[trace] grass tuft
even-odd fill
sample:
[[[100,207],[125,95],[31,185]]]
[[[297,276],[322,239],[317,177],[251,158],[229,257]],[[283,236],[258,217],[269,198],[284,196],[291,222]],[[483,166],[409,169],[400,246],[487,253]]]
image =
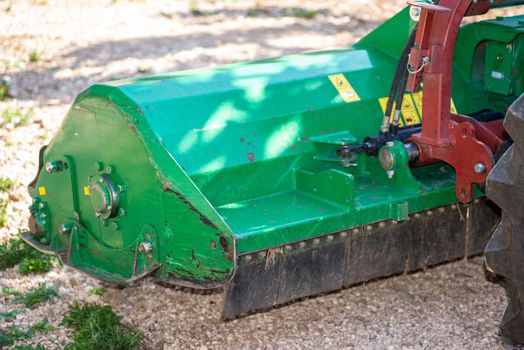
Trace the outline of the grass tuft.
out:
[[[26,307],[31,308],[38,304],[53,300],[58,297],[58,293],[57,289],[53,286],[49,286],[44,283],[41,283],[37,286],[29,289],[27,292],[23,293],[16,289],[4,287],[2,290],[3,294],[7,296],[14,296],[15,298],[13,302],[15,304],[22,304]]]
[[[107,289],[105,288],[94,288],[89,291],[90,294],[101,296],[104,295],[107,291]]]
[[[15,127],[21,126],[25,126],[29,125],[30,121],[34,114],[34,110],[35,109],[31,108],[24,112],[20,109],[5,109],[2,113],[0,122],[0,126],[4,126],[10,124],[11,124]]]
[[[69,310],[63,319],[62,324],[74,330],[73,337],[73,342],[66,345],[64,350],[87,350],[96,349],[129,350],[136,349],[139,347],[143,334],[137,329],[133,327],[127,327],[121,324],[120,319],[112,310],[110,306],[104,306],[96,304],[89,304],[81,305],[77,303],[71,305]]]
[[[46,254],[41,253],[34,249],[19,238],[8,240],[6,244],[0,245],[0,271],[13,267],[18,265],[18,272],[24,275],[38,273],[44,273],[51,270],[56,257]],[[2,224],[1,212],[0,210],[0,228]]]
[[[15,183],[12,179],[1,177],[0,178],[0,192],[5,192],[9,190],[13,187]]]
[[[9,96],[9,84],[4,80],[0,80],[0,102]]]
[[[37,63],[41,61],[41,52],[37,50],[33,50],[29,55],[29,61],[33,63]]]
[[[308,19],[312,19],[317,15],[318,11],[313,9],[309,9],[301,7],[288,7],[283,10],[283,12],[284,16],[302,18]]]
[[[3,201],[5,200],[0,199],[0,228],[4,227],[7,222],[8,218],[8,214],[7,210],[8,206],[8,201]],[[2,265],[1,256],[2,255],[1,250],[1,246],[0,249],[0,266]],[[0,268],[1,270],[1,266]]]
[[[41,345],[18,345],[14,347],[10,350],[45,350],[45,347]]]

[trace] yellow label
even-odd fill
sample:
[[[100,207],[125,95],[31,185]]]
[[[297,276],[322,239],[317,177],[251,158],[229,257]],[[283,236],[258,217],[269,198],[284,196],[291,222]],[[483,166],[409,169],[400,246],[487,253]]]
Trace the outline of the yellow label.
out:
[[[416,104],[417,102],[410,93],[404,95],[402,108],[401,112],[407,126],[408,125],[415,125],[421,123],[421,117],[419,114],[420,107]]]
[[[90,196],[90,190],[88,186],[84,186],[83,189],[84,195],[86,196]]]
[[[388,97],[382,97],[384,98],[379,98],[379,103],[383,113],[385,113],[386,108],[387,104]],[[399,126],[402,127],[404,126],[404,123],[402,118],[400,118],[399,122]],[[394,101],[393,105],[392,110],[394,110],[396,106],[396,104]],[[390,118],[390,122],[391,124],[393,117],[393,113]]]
[[[336,74],[328,76],[328,77],[331,82],[342,98],[346,103],[348,103],[360,101],[360,98],[352,86],[343,74]]]
[[[453,99],[451,99],[451,112],[455,114],[457,114],[458,113],[455,105]]]
[[[401,118],[399,122],[399,127],[420,124],[422,120],[422,111],[423,95],[421,91],[417,93],[405,93],[403,101],[403,105],[401,111]],[[383,113],[385,113],[388,97],[382,97],[378,101]],[[452,99],[451,102],[451,113],[457,113],[456,107]],[[391,123],[393,116],[393,113],[390,120]],[[393,111],[396,105],[394,102]]]
[[[42,196],[46,195],[46,188],[43,186],[42,186],[38,188],[39,195]]]

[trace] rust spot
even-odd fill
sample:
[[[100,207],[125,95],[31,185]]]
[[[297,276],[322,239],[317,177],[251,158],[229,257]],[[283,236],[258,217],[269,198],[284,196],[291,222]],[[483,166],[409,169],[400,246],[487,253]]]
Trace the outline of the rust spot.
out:
[[[291,144],[291,148],[294,152],[296,149],[296,148],[294,144]]]
[[[255,156],[254,153],[250,152],[248,154],[247,152],[247,157],[250,162],[252,162],[255,160]]]
[[[229,244],[225,236],[226,235],[219,235],[219,243],[224,253],[226,260],[233,260],[233,253],[232,249]]]
[[[307,143],[309,142],[309,137],[304,137],[304,142]]]
[[[173,188],[171,186],[165,179],[161,179],[162,184],[163,188],[163,191],[166,192],[174,193],[175,192]]]
[[[194,248],[192,248],[192,252],[191,253],[192,257],[192,261],[195,261],[196,260],[195,255]]]
[[[251,146],[251,142],[247,142],[247,146]]]
[[[128,127],[134,132],[136,132],[137,131],[136,126],[130,123],[129,122]]]
[[[216,230],[218,229],[216,225],[214,224],[205,216],[188,201],[186,197],[182,194],[178,192],[170,190],[174,193],[174,194],[186,204],[189,208],[191,210],[200,216],[199,217],[199,218],[202,223]]]
[[[309,108],[306,110],[310,113],[312,113],[314,110],[311,108]]]
[[[240,138],[240,142],[244,142],[244,138],[242,138],[244,137]]]
[[[327,131],[326,130],[322,130],[322,134],[327,134]]]
[[[211,249],[215,249],[216,247],[216,242],[215,241],[211,241],[210,244]]]

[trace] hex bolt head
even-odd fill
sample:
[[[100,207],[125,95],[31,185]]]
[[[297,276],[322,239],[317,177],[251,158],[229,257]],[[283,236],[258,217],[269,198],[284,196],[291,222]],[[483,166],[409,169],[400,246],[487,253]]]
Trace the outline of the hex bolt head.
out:
[[[474,165],[474,171],[479,174],[481,174],[485,172],[486,171],[486,167],[485,164],[481,163],[478,163]]]
[[[45,168],[48,173],[58,172],[63,170],[63,165],[61,161],[58,161],[54,160],[46,163]]]
[[[391,179],[394,177],[395,173],[395,171],[393,170],[388,170],[389,171],[386,171],[387,176],[390,180]]]

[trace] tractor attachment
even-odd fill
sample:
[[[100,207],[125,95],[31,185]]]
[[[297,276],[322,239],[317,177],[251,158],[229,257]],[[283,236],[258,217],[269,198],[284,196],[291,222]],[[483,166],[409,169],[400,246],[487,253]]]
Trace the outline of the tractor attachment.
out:
[[[491,233],[500,218],[498,208],[484,198],[484,182],[508,139],[502,123],[506,110],[524,90],[522,75],[524,52],[523,17],[501,18],[460,26],[464,16],[484,13],[493,7],[516,5],[522,1],[442,0],[438,3],[415,2],[348,49],[303,54],[254,62],[96,84],[79,95],[51,143],[41,151],[38,175],[28,188],[33,199],[26,241],[41,250],[59,255],[64,262],[102,280],[124,284],[149,275],[166,282],[198,288],[225,287],[224,320],[301,298],[376,278],[406,272],[482,253]]]

